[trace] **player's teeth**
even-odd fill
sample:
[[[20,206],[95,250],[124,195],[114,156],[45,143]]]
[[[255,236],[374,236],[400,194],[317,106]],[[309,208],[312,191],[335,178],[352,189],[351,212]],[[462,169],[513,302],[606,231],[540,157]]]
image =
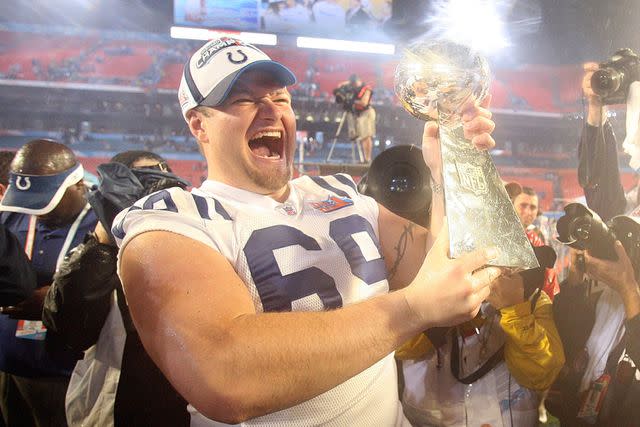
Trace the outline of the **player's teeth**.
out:
[[[256,135],[251,139],[253,140],[258,139],[264,137],[272,137],[279,138],[281,137],[281,133],[278,131],[272,131],[268,132],[261,132]]]

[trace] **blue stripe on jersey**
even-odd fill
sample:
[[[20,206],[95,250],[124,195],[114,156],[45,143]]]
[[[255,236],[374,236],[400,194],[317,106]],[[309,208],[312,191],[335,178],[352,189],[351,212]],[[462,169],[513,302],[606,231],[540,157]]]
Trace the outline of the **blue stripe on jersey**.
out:
[[[231,220],[231,218],[227,211],[223,208],[222,204],[215,199],[214,200],[214,205],[216,212],[222,216],[225,220]]]
[[[192,196],[198,211],[200,217],[204,219],[211,220],[208,210],[208,205],[205,198],[197,195],[192,194]]]
[[[135,205],[131,205],[127,210],[127,211],[120,222],[118,224],[114,224],[111,231],[114,236],[115,237],[121,240],[125,238],[125,233],[123,227],[124,219],[128,213],[134,210],[141,210],[141,208]]]
[[[341,183],[350,187],[355,191],[357,192],[357,188],[356,185],[353,180],[348,178],[346,175],[342,174],[337,174],[333,176]]]
[[[349,198],[350,196],[344,191],[334,187],[330,185],[327,181],[320,177],[316,176],[310,176],[311,180],[315,182],[316,184],[325,189],[332,192],[341,197],[345,197]]]
[[[198,195],[192,194],[195,203],[199,214],[201,218],[211,220],[209,213],[208,205],[207,200],[203,197]],[[213,198],[214,203],[214,207],[216,212],[226,220],[232,220],[229,214],[217,200]]]

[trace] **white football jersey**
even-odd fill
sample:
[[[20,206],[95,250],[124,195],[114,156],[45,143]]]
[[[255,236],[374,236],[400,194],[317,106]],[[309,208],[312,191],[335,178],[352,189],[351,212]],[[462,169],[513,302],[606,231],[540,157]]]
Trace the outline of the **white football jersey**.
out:
[[[283,204],[271,198],[208,180],[199,188],[189,192],[176,188],[162,190],[140,200],[115,218],[113,232],[121,249],[135,236],[146,231],[161,230],[178,233],[203,243],[220,252],[232,265],[247,287],[258,312],[283,311],[318,311],[340,307],[388,292],[386,272],[378,237],[378,205],[372,198],[359,194],[351,177],[344,174],[320,177],[303,176],[290,182],[290,195]],[[245,425],[274,425],[297,426],[321,425],[344,426],[392,426],[406,423],[398,401],[395,363],[391,354],[369,368],[333,389],[294,407],[248,421]],[[197,415],[191,419],[202,421],[203,417]],[[217,425],[211,422],[197,425]]]

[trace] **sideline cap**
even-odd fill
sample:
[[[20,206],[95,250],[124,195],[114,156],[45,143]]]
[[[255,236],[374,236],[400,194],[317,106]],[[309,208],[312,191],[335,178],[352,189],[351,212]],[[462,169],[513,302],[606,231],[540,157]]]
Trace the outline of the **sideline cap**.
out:
[[[185,64],[178,93],[178,98],[183,116],[186,120],[186,113],[195,107],[201,105],[213,107],[220,105],[226,98],[237,79],[246,71],[258,69],[271,73],[285,86],[293,85],[296,81],[294,74],[285,66],[272,60],[263,52],[254,46],[229,37],[222,37],[208,42],[192,55],[189,61]]]
[[[37,215],[44,215],[52,211],[58,204],[69,187],[82,180],[84,176],[83,168],[81,164],[77,165],[67,170],[57,174],[51,175],[32,175],[16,173],[9,173],[9,184],[3,199],[0,202],[0,211],[6,211]]]

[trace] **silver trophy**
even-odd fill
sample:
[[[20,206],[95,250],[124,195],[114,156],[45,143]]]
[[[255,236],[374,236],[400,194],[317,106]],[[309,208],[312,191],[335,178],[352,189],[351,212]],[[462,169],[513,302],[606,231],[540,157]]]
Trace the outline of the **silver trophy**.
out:
[[[488,64],[484,58],[472,52],[468,47],[441,40],[422,40],[406,48],[395,73],[395,90],[405,109],[420,120],[437,120],[439,124],[442,158],[445,204],[450,240],[450,255],[455,258],[479,248],[495,247],[499,249],[499,257],[491,262],[492,265],[527,269],[539,267],[537,259],[491,158],[487,151],[478,151],[464,136],[461,118],[461,109],[468,103],[480,102],[488,93],[490,74]]]

